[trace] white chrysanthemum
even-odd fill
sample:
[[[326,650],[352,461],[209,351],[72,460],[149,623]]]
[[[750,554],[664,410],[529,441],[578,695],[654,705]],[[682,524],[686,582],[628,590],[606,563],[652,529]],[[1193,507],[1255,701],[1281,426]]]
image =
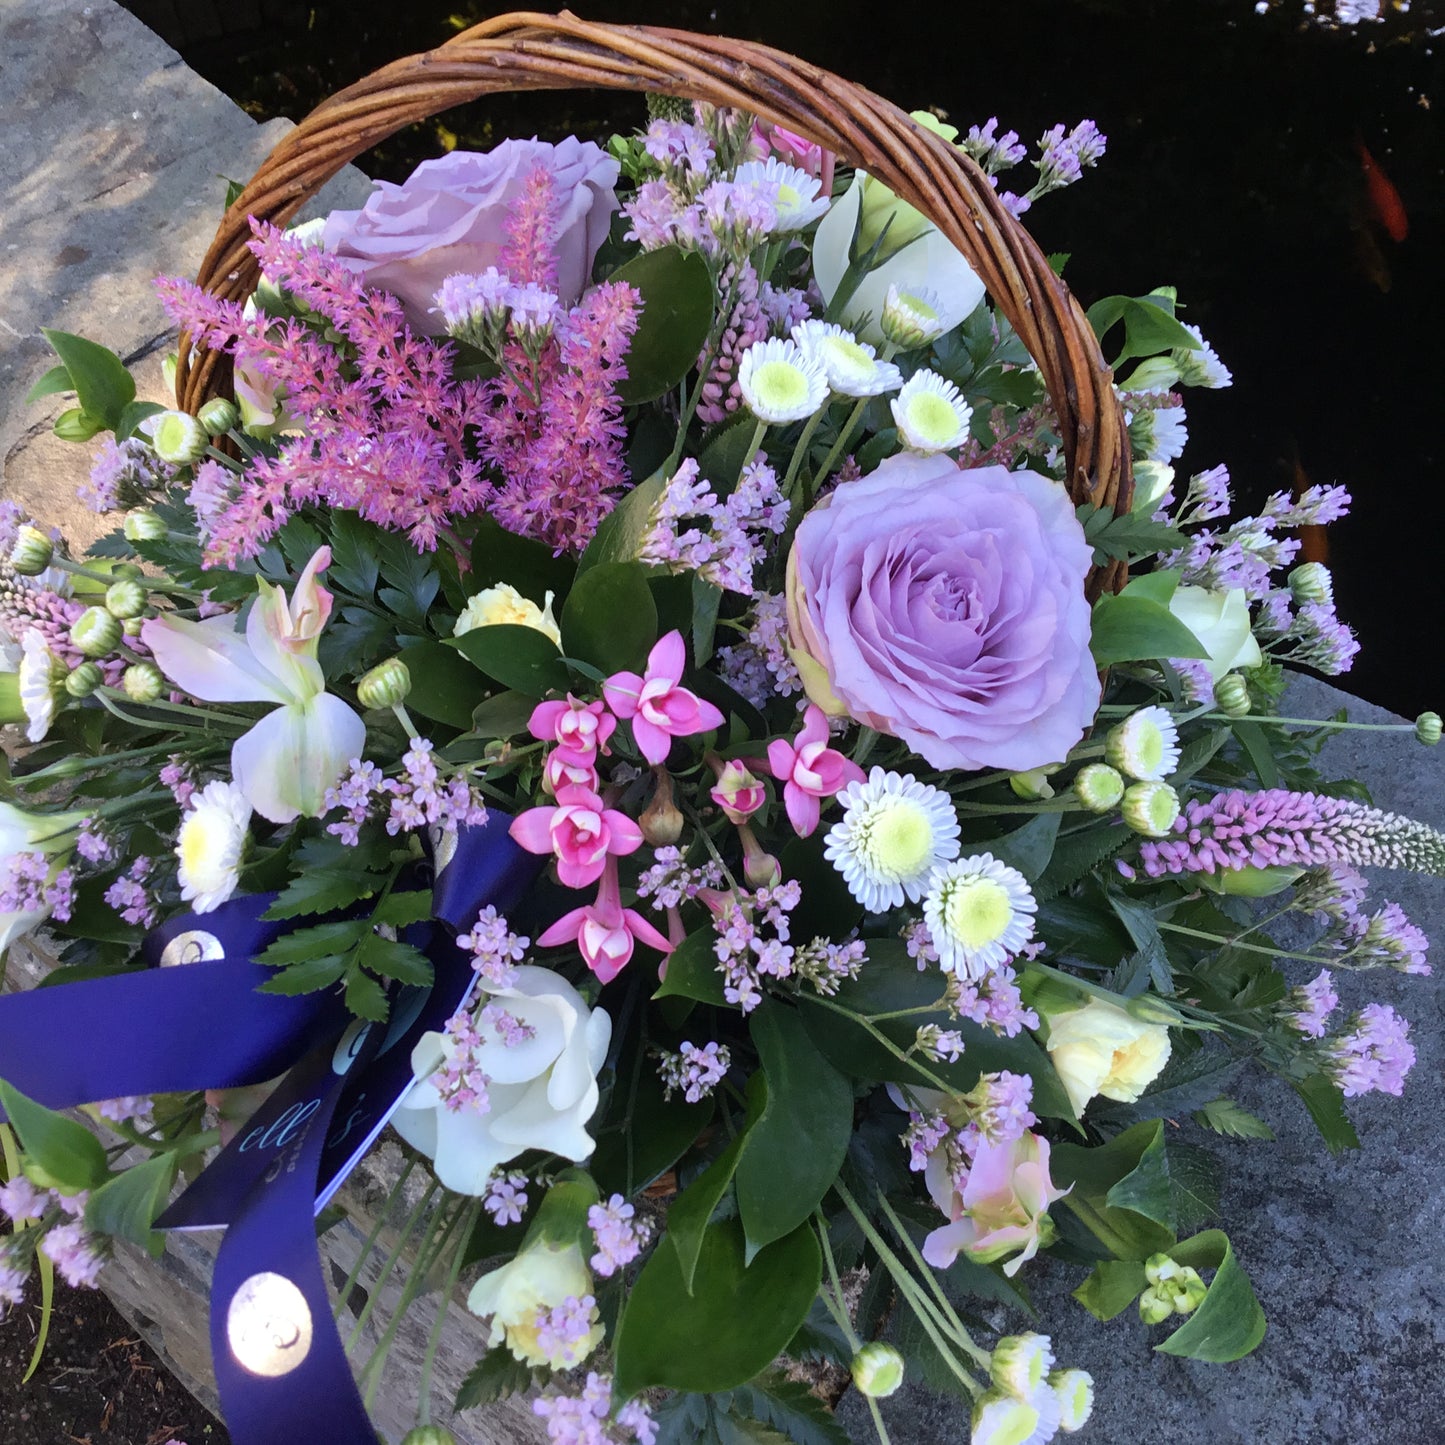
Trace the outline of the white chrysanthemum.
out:
[[[1130,425],[1131,438],[1147,460],[1157,462],[1171,462],[1181,455],[1187,443],[1187,431],[1185,410],[1181,404],[1141,412],[1132,419]]]
[[[1110,730],[1106,742],[1106,758],[1112,767],[1139,781],[1161,782],[1176,770],[1180,760],[1179,737],[1176,724],[1167,710],[1157,705],[1139,709]]]
[[[1186,324],[1185,329],[1199,342],[1198,349],[1178,348],[1172,351],[1170,358],[1179,371],[1181,382],[1185,385],[1213,389],[1232,386],[1232,374],[1222,362],[1210,344],[1204,340],[1198,328]]]
[[[63,661],[50,650],[38,629],[32,628],[26,631],[21,641],[21,656],[17,667],[19,698],[27,720],[26,738],[34,744],[44,740],[55,717],[58,697],[68,671]]]
[[[967,980],[978,980],[1019,953],[1033,936],[1037,905],[1025,876],[986,852],[943,865],[934,872],[923,901],[924,915],[942,967]]]
[[[1063,1433],[1072,1433],[1082,1428],[1092,1413],[1094,1394],[1093,1380],[1089,1372],[1079,1369],[1052,1371],[1048,1377],[1048,1384],[1059,1403],[1061,1412],[1059,1428]]]
[[[905,289],[895,284],[888,288],[879,326],[886,339],[905,350],[911,350],[942,335],[952,323],[940,298],[934,292],[922,287]]]
[[[1177,793],[1164,782],[1140,782],[1131,785],[1124,794],[1121,808],[1125,822],[1136,831],[1149,837],[1160,838],[1168,836],[1180,812],[1180,805]]]
[[[1044,1445],[1055,1437],[1060,1427],[1060,1404],[1053,1391],[1046,1386],[1024,1401],[1000,1391],[989,1390],[973,1406],[971,1445]]]
[[[806,355],[821,367],[833,392],[855,398],[876,396],[898,389],[902,383],[901,373],[893,364],[878,360],[873,347],[857,340],[853,333],[838,325],[818,320],[809,320],[794,327],[791,334]]]
[[[738,167],[734,175],[735,184],[762,186],[775,191],[774,204],[777,216],[776,231],[793,232],[808,226],[827,212],[831,204],[830,197],[820,195],[821,181],[802,170],[771,157],[764,161],[748,162]]]
[[[990,1378],[996,1386],[1019,1399],[1028,1399],[1045,1386],[1046,1377],[1054,1362],[1050,1336],[1029,1332],[1020,1335],[1004,1337],[997,1342],[990,1361]]]
[[[967,437],[972,411],[956,385],[934,372],[922,369],[910,378],[890,405],[902,441],[907,448],[924,453],[933,453],[958,447]]]
[[[182,898],[191,902],[196,913],[210,912],[229,898],[237,887],[252,809],[242,790],[234,783],[214,781],[195,796],[179,830],[175,853],[179,862],[178,875]]]
[[[852,782],[837,795],[845,813],[826,835],[824,853],[843,877],[851,893],[869,912],[880,913],[921,897],[935,868],[959,855],[959,824],[949,797],[939,789],[916,781],[912,775],[900,775],[874,766],[866,782]]]
[[[738,387],[749,410],[761,421],[774,425],[802,420],[817,411],[827,401],[829,385],[821,366],[807,357],[799,346],[791,340],[772,338],[748,347],[741,356],[737,376]]]

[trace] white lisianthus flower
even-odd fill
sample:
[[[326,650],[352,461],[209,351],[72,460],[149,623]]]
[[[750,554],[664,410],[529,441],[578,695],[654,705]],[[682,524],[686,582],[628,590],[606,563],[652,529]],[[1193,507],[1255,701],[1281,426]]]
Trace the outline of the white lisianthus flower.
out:
[[[795,341],[774,338],[748,346],[740,358],[736,381],[745,404],[757,419],[771,425],[785,424],[805,419],[818,410],[828,399],[829,384],[821,366],[809,358]]]
[[[966,440],[972,411],[956,385],[931,370],[919,370],[905,383],[898,396],[891,401],[890,407],[902,441],[909,450],[927,454],[954,449]]]
[[[936,867],[958,856],[960,827],[948,796],[935,787],[917,782],[912,775],[900,775],[875,766],[866,781],[849,783],[837,796],[845,815],[825,836],[825,854],[843,877],[852,895],[870,912],[881,913],[902,905],[905,899],[918,902]]]
[[[494,625],[517,625],[530,627],[544,634],[560,649],[561,643],[560,631],[552,612],[553,592],[546,592],[543,607],[539,608],[536,603],[509,584],[499,583],[470,597],[454,626],[454,636],[461,636],[477,628]]]
[[[1127,1103],[1135,1103],[1166,1065],[1172,1048],[1167,1026],[1140,1021],[1120,1007],[1094,997],[1081,1007],[1046,1015],[1048,1034],[1046,1048],[1076,1113],[1081,1117],[1088,1102],[1097,1095]]]
[[[25,632],[21,642],[22,655],[18,667],[19,697],[27,722],[26,738],[33,743],[39,743],[45,738],[54,719],[68,670],[63,661],[50,650],[38,629],[32,628]]]
[[[946,864],[933,872],[923,903],[925,920],[939,955],[940,966],[966,980],[978,980],[1019,953],[1033,936],[1037,904],[1025,877],[987,852]]]
[[[461,1044],[453,1033],[425,1032],[412,1053],[415,1081],[391,1122],[405,1140],[433,1160],[437,1179],[448,1189],[475,1196],[485,1194],[493,1170],[530,1148],[541,1149],[579,1163],[591,1157],[596,1141],[585,1131],[601,1097],[595,1078],[604,1060],[611,1034],[611,1019],[603,1009],[589,1009],[579,992],[558,973],[530,965],[517,966],[513,984],[504,988],[482,987],[499,1008],[491,1020],[484,1009],[476,1027],[477,1040],[464,1063],[485,1080],[486,1107],[451,1107],[438,1082],[457,1070]]]
[[[803,351],[822,368],[832,391],[837,394],[857,398],[880,395],[896,389],[902,384],[901,372],[893,364],[878,360],[873,347],[861,342],[843,327],[818,320],[809,320],[794,327],[791,334]]]
[[[195,913],[208,913],[231,897],[239,883],[239,871],[244,854],[252,808],[243,790],[233,782],[212,781],[195,796],[180,826],[175,850],[182,898],[192,903]]]
[[[1265,659],[1252,630],[1249,604],[1243,589],[1220,590],[1181,585],[1175,591],[1168,604],[1171,614],[1188,628],[1209,655],[1207,660],[1212,680],[1217,682],[1230,671],[1260,666]]]
[[[733,178],[735,184],[757,186],[772,194],[777,219],[775,229],[780,232],[793,232],[804,228],[827,212],[831,204],[830,197],[820,196],[821,180],[805,172],[771,157],[763,161],[748,162],[738,167]]]
[[[524,1247],[512,1261],[480,1277],[468,1296],[468,1308],[479,1317],[492,1316],[488,1343],[493,1348],[505,1343],[514,1357],[526,1364],[564,1370],[582,1362],[602,1340],[603,1332],[593,1297],[593,1280],[576,1242],[559,1247],[544,1241]],[[552,1313],[570,1302],[579,1314],[577,1333],[567,1340],[558,1339],[556,1328],[541,1331]],[[580,1308],[583,1301],[589,1302],[585,1314]]]

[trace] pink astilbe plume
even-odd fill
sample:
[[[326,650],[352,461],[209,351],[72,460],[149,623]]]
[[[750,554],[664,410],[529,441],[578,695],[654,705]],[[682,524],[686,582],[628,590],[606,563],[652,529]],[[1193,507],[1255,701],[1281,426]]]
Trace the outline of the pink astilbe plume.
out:
[[[557,286],[558,268],[554,243],[557,226],[555,186],[552,174],[545,166],[537,165],[525,179],[521,193],[511,205],[509,212],[506,243],[499,256],[498,268],[517,285],[531,283],[554,292]]]
[[[299,506],[308,503],[353,509],[379,526],[406,532],[418,550],[431,550],[449,520],[481,509],[491,492],[469,451],[467,433],[483,419],[484,390],[479,382],[454,380],[450,371],[451,345],[411,334],[398,301],[383,292],[366,290],[350,271],[323,251],[301,246],[278,229],[254,221],[251,249],[267,276],[334,328],[342,343],[332,346],[313,327],[294,319],[279,323],[245,317],[239,305],[212,297],[185,280],[163,279],[157,286],[168,313],[198,343],[229,354],[235,362],[285,390],[287,411],[302,422],[303,434],[285,438],[276,457],[257,458],[225,504],[213,506],[207,551],[214,560],[229,561],[255,554]]]

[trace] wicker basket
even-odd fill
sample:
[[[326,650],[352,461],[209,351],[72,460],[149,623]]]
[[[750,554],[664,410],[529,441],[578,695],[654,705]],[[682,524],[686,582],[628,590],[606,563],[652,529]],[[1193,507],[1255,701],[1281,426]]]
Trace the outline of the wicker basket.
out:
[[[815,66],[759,44],[674,30],[590,23],[567,14],[520,13],[486,20],[437,49],[389,64],[324,102],[277,146],[224,216],[198,275],[199,284],[225,299],[245,299],[258,283],[258,266],[247,248],[250,216],[282,225],[352,158],[404,127],[495,91],[590,87],[651,91],[745,109],[822,145],[876,177],[931,219],[971,264],[1035,360],[1057,411],[1067,464],[1067,484],[1074,500],[1126,511],[1133,492],[1127,433],[1112,381],[1083,311],[1022,226],[1007,212],[976,165],[887,100]],[[176,382],[179,405],[192,410],[230,386],[225,359],[212,352],[189,358],[184,345]],[[1123,584],[1122,564],[1091,573],[1089,596]]]

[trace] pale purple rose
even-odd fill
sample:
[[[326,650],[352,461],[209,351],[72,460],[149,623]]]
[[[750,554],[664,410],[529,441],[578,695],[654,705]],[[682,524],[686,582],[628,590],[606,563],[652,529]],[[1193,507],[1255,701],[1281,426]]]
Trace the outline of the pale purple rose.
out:
[[[1082,586],[1093,555],[1063,487],[1038,474],[995,467],[961,469],[948,457],[899,454],[862,479],[841,485],[800,524],[789,559],[787,597],[791,650],[810,696],[824,708],[901,739],[935,768],[1023,770],[1061,761],[1090,725],[1100,698],[1100,682],[1089,651],[1090,611]]]
[[[434,293],[450,274],[482,272],[496,264],[505,242],[509,207],[539,164],[553,174],[559,295],[565,306],[575,303],[588,283],[595,255],[606,238],[618,203],[614,192],[620,165],[594,144],[569,137],[555,145],[535,140],[507,140],[486,154],[458,151],[421,163],[402,185],[381,181],[361,211],[333,211],[326,223],[323,243],[371,286],[390,291],[402,301],[412,328],[430,335],[444,330],[441,314],[432,312]]]

